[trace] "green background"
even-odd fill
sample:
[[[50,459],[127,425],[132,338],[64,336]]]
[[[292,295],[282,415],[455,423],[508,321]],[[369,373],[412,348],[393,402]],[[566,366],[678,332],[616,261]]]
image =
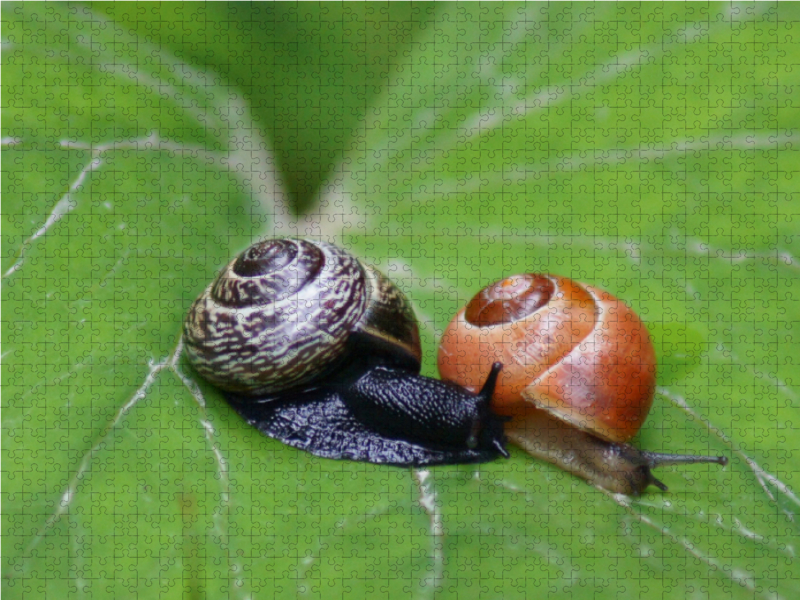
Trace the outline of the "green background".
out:
[[[362,598],[663,598],[794,598],[799,594],[800,356],[800,5],[796,4],[155,4],[83,4],[3,3],[2,217],[3,327],[2,592],[7,598]],[[634,443],[649,450],[726,454],[732,463],[659,470],[671,490],[632,498],[610,495],[514,449],[510,461],[414,470],[318,459],[261,436],[230,411],[215,391],[197,380],[178,352],[182,318],[190,303],[224,263],[254,240],[275,235],[297,235],[337,242],[385,271],[412,299],[422,327],[425,375],[435,375],[436,343],[452,314],[482,286],[511,273],[540,270],[566,275],[607,289],[628,302],[647,322],[661,364],[653,412]]]

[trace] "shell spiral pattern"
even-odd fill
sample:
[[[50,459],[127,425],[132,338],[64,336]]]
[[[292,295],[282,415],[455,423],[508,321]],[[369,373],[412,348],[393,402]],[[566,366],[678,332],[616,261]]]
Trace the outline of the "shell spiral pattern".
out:
[[[366,311],[368,281],[364,269],[354,257],[335,246],[322,242],[279,239],[265,241],[252,246],[229,264],[192,305],[184,325],[186,348],[190,361],[202,376],[221,389],[245,395],[264,397],[305,383],[319,376],[319,364],[335,366],[343,352],[349,331]]]

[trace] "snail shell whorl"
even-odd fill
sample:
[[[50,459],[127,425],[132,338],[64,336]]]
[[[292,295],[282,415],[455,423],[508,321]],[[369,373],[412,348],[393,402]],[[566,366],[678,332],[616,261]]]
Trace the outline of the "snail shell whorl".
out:
[[[368,310],[369,296],[375,290],[386,294],[385,278],[372,269],[367,270],[350,254],[328,243],[278,239],[265,241],[252,246],[229,264],[192,305],[184,325],[187,352],[190,362],[201,375],[222,389],[252,396],[267,395],[306,384],[341,359],[350,332],[360,327],[359,323]],[[399,299],[388,293],[389,302],[399,302],[411,316],[411,323],[396,327],[404,332],[399,341],[407,344],[412,354],[415,338],[419,355],[416,323],[404,297],[392,286]]]
[[[443,378],[476,390],[493,362],[504,363],[495,395],[495,407],[500,412],[524,419],[527,410],[534,407],[546,410],[558,418],[612,441],[629,440],[642,425],[650,408],[655,388],[655,353],[644,325],[630,308],[607,292],[565,278],[546,275],[528,274],[506,278],[482,290],[452,321],[444,334],[439,354],[439,369]]]

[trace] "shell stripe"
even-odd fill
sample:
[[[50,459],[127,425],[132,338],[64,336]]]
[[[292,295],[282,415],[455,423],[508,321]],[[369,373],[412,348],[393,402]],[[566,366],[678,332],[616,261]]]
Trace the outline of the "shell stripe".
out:
[[[416,321],[406,299],[389,280],[370,267],[365,269],[352,255],[330,244],[300,240],[270,240],[253,246],[229,264],[194,303],[184,324],[187,353],[191,362],[202,376],[222,389],[255,396],[269,394],[304,385],[316,377],[322,365],[334,364],[343,357],[349,332],[360,329],[373,336],[388,340],[418,359],[420,354]]]

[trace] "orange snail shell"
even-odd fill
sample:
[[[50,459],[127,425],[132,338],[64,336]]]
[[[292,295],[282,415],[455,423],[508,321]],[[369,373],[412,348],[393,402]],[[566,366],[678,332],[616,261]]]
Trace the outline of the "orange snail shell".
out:
[[[493,407],[498,413],[512,416],[519,426],[531,413],[530,407],[543,409],[558,418],[612,442],[625,442],[635,435],[647,417],[654,395],[656,371],[655,351],[644,324],[628,306],[607,292],[566,278],[549,275],[525,274],[506,278],[484,289],[454,317],[444,333],[439,350],[438,364],[441,377],[476,391],[485,380],[493,363],[502,362],[503,367],[493,400]]]

